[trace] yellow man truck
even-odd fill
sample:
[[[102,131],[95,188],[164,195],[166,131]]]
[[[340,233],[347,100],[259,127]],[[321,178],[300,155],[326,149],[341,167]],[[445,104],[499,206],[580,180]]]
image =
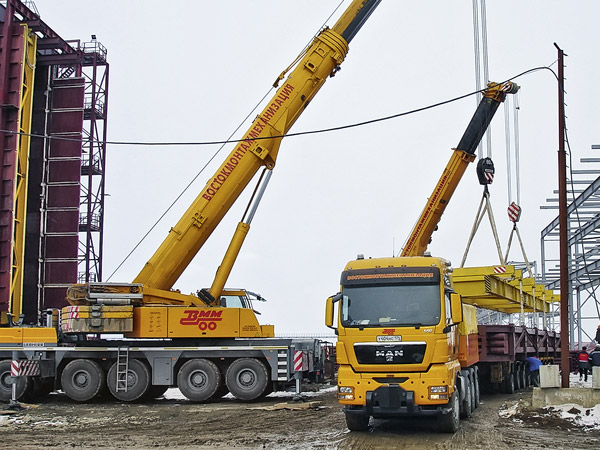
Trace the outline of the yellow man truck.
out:
[[[458,429],[460,417],[470,417],[479,401],[480,383],[509,392],[526,385],[526,356],[533,354],[550,358],[560,350],[557,333],[513,326],[479,326],[475,304],[483,304],[490,309],[509,313],[519,311],[548,311],[548,303],[554,299],[541,285],[523,289],[522,274],[511,266],[453,270],[449,262],[443,258],[427,256],[425,251],[449,201],[468,164],[475,159],[475,151],[496,110],[507,94],[516,92],[517,86],[509,82],[500,84],[490,83],[464,135],[446,167],[415,226],[400,257],[380,258],[365,258],[361,256],[347,264],[342,274],[340,293],[328,299],[326,305],[326,325],[335,329],[337,334],[336,355],[338,369],[338,401],[343,405],[348,428],[353,431],[367,430],[370,417],[391,417],[418,415],[437,417],[440,430],[453,433]],[[484,175],[480,180],[484,185],[491,180]],[[483,172],[492,165],[482,164]]]

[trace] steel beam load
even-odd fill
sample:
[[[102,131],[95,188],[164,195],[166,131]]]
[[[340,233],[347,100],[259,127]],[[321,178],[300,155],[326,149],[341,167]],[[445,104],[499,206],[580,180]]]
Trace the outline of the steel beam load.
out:
[[[464,303],[496,311],[507,313],[532,312],[550,312],[550,304],[559,301],[559,295],[551,290],[546,289],[544,285],[536,284],[534,279],[530,277],[523,277],[522,271],[511,265],[502,265],[500,266],[492,266],[461,268],[454,269],[452,279],[454,288],[462,297]]]

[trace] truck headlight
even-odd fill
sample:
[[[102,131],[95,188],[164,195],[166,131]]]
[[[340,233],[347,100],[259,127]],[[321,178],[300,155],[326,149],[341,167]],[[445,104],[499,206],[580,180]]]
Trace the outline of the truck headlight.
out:
[[[447,386],[445,385],[443,386],[431,386],[429,387],[430,393],[447,393]]]
[[[448,388],[445,384],[444,386],[430,386],[429,389],[429,399],[432,400],[444,400],[448,399]]]
[[[341,400],[354,400],[354,388],[349,386],[339,386],[338,389],[338,399]]]

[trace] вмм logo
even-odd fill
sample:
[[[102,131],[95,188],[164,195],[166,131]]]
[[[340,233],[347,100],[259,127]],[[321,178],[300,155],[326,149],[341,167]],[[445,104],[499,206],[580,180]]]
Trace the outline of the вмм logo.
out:
[[[193,310],[185,310],[184,313],[188,315],[180,320],[180,325],[198,325],[199,330],[214,330],[218,327],[216,322],[222,321],[221,315],[223,311],[221,310],[216,311],[214,310],[202,310],[197,309]]]

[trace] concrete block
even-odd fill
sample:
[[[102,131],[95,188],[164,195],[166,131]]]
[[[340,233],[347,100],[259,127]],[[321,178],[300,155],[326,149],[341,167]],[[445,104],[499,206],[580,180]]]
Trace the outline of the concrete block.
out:
[[[592,408],[600,403],[600,390],[594,390],[587,388],[549,388],[545,389],[534,387],[532,397],[532,406],[535,408],[544,408],[548,406],[552,406],[568,404],[575,404],[580,405],[585,408]]]
[[[556,388],[561,387],[559,369],[559,365],[544,365],[540,367],[540,388]]]
[[[592,388],[595,389],[600,389],[600,367],[596,366],[592,368]]]

